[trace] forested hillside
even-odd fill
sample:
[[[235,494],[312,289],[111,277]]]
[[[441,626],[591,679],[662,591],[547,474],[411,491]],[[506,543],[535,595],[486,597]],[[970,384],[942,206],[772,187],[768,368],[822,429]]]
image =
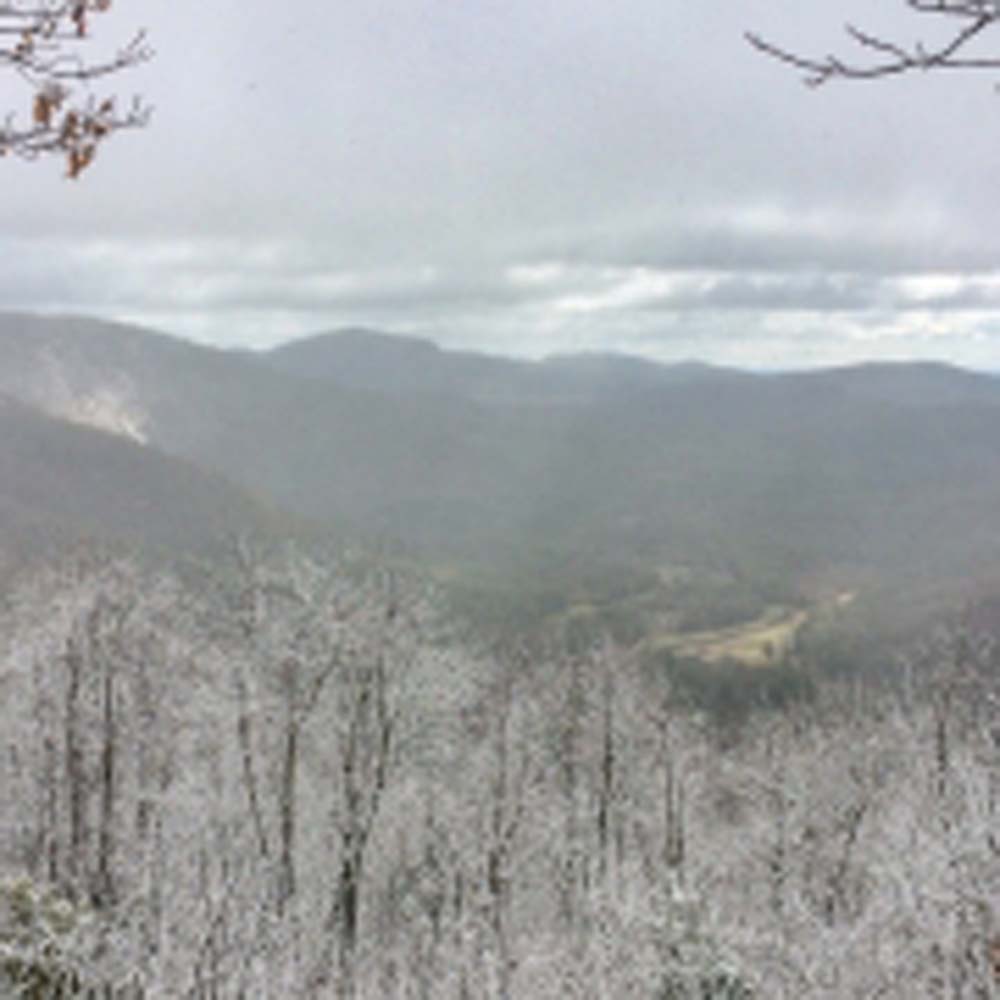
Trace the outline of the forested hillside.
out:
[[[262,354],[210,350],[155,333],[88,320],[6,314],[0,323],[0,384],[24,403],[57,419],[84,424],[183,459],[324,530],[419,562],[455,590],[457,606],[494,626],[524,628],[580,615],[588,608],[623,636],[663,629],[665,617],[693,628],[755,620],[775,606],[805,608],[844,592],[860,594],[852,615],[867,602],[951,611],[997,578],[1000,563],[1000,380],[937,364],[872,365],[807,373],[758,375],[692,364],[669,366],[614,356],[559,357],[533,364],[442,350],[429,343],[362,331],[320,335]],[[146,523],[151,534],[166,532],[152,512]],[[55,492],[66,498],[76,492],[69,483]]]
[[[430,558],[494,564],[528,548],[610,561],[747,567],[751,573],[775,563],[783,575],[852,566],[916,573],[997,565],[1000,550],[991,514],[1000,495],[1000,380],[938,365],[884,365],[788,375],[749,375],[697,365],[663,366],[613,357],[567,358],[532,364],[444,352],[430,345],[365,332],[317,337],[259,357],[204,349],[162,335],[87,321],[6,314],[0,330],[5,391],[52,414],[136,438],[220,472],[263,497],[315,520],[346,524],[370,537],[391,538]]]

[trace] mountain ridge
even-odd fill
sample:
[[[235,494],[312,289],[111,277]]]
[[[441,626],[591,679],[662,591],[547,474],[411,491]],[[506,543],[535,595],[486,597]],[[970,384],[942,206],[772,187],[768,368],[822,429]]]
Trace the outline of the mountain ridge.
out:
[[[496,359],[355,329],[345,341],[325,333],[298,341],[297,351],[321,351],[326,369],[312,356],[306,376],[269,362],[269,353],[228,352],[118,325],[103,338],[99,321],[6,316],[0,315],[0,389],[39,409],[56,411],[52,385],[76,402],[102,398],[102,390],[133,406],[148,446],[212,471],[271,505],[366,539],[392,539],[431,562],[507,566],[512,574],[539,561],[693,565],[736,576],[797,580],[820,572],[870,566],[880,571],[954,574],[1000,562],[1000,380],[946,365],[882,364],[764,375],[689,363],[676,366],[603,355],[533,362]],[[399,356],[422,358],[427,366],[399,364]],[[271,354],[288,362],[294,343]]]
[[[410,387],[425,391],[445,389],[456,391],[458,379],[519,380],[522,392],[554,391],[552,382],[563,376],[573,388],[581,389],[581,379],[670,381],[687,377],[736,376],[751,377],[751,373],[691,359],[670,363],[617,352],[580,352],[552,354],[536,360],[444,347],[429,339],[389,333],[364,327],[348,327],[297,338],[256,354],[260,360],[288,372],[312,378],[340,379],[354,385],[362,368],[360,385],[399,389],[404,381],[395,371],[388,376],[375,366],[424,364],[423,373],[408,372]]]

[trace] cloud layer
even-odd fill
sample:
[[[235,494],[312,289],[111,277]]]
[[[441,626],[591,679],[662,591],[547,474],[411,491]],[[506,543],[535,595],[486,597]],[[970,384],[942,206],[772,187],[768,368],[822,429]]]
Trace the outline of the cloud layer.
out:
[[[425,334],[449,345],[536,356],[563,350],[626,350],[664,358],[698,356],[768,368],[891,356],[942,357],[994,367],[1000,292],[1000,240],[991,221],[1000,209],[994,166],[996,100],[985,78],[928,78],[811,91],[743,43],[742,30],[750,26],[788,44],[825,51],[837,44],[844,15],[872,16],[861,0],[824,14],[786,0],[748,0],[722,8],[645,0],[617,5],[581,0],[569,18],[563,0],[460,5],[438,0],[381,1],[339,9],[311,0],[256,17],[235,0],[220,0],[208,10],[173,6],[148,24],[159,54],[133,81],[158,108],[149,131],[115,140],[82,184],[62,182],[54,165],[4,165],[17,189],[1,239],[0,303],[8,307],[89,312],[141,321],[217,344],[261,346],[323,328],[360,323]],[[909,37],[917,27],[900,6],[875,27]],[[132,26],[125,11],[109,26],[124,33]]]

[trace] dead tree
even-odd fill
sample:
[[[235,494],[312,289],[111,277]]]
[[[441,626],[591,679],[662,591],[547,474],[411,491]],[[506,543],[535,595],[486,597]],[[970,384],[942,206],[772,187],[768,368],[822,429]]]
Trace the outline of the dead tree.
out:
[[[1000,24],[1000,5],[994,0],[905,0],[905,7],[918,15],[926,15],[936,23],[950,26],[944,41],[933,44],[918,42],[910,46],[849,24],[845,26],[846,35],[859,47],[860,61],[846,60],[837,55],[807,56],[776,44],[753,32],[746,32],[746,40],[758,50],[802,72],[806,83],[814,88],[834,79],[870,80],[917,71],[942,70],[1000,70],[1000,55],[979,54],[973,45]]]
[[[14,154],[31,160],[50,153],[65,158],[68,178],[77,178],[94,160],[99,144],[116,131],[144,126],[148,121],[151,109],[138,97],[122,109],[115,95],[95,95],[94,82],[146,61],[152,55],[143,32],[139,32],[123,47],[104,58],[89,60],[82,54],[85,46],[92,46],[91,22],[109,9],[112,0],[32,0],[28,2],[0,2],[0,69],[8,69],[23,80],[27,91],[24,114],[12,110],[0,126],[0,156]]]

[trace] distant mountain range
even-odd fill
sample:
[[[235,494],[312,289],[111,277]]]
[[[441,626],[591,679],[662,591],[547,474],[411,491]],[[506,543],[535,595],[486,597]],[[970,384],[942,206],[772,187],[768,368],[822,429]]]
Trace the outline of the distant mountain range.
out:
[[[314,379],[334,380],[342,385],[388,393],[442,394],[470,398],[485,402],[584,401],[599,395],[725,375],[738,377],[741,373],[696,362],[665,365],[634,357],[612,354],[555,355],[540,362],[519,361],[495,356],[443,349],[430,341],[358,328],[352,328],[293,341],[261,355],[269,365],[291,374]]]
[[[257,518],[272,506],[364,538],[387,538],[436,563],[507,567],[514,573],[540,559],[694,566],[734,573],[806,578],[833,572],[963,575],[1000,569],[1000,380],[939,364],[876,364],[804,373],[760,375],[694,363],[667,365],[616,355],[580,355],[528,362],[443,350],[429,342],[360,329],[323,334],[260,353],[213,350],[145,330],[87,319],[0,314],[0,448],[0,532],[23,535],[28,526],[63,524],[181,539]]]

